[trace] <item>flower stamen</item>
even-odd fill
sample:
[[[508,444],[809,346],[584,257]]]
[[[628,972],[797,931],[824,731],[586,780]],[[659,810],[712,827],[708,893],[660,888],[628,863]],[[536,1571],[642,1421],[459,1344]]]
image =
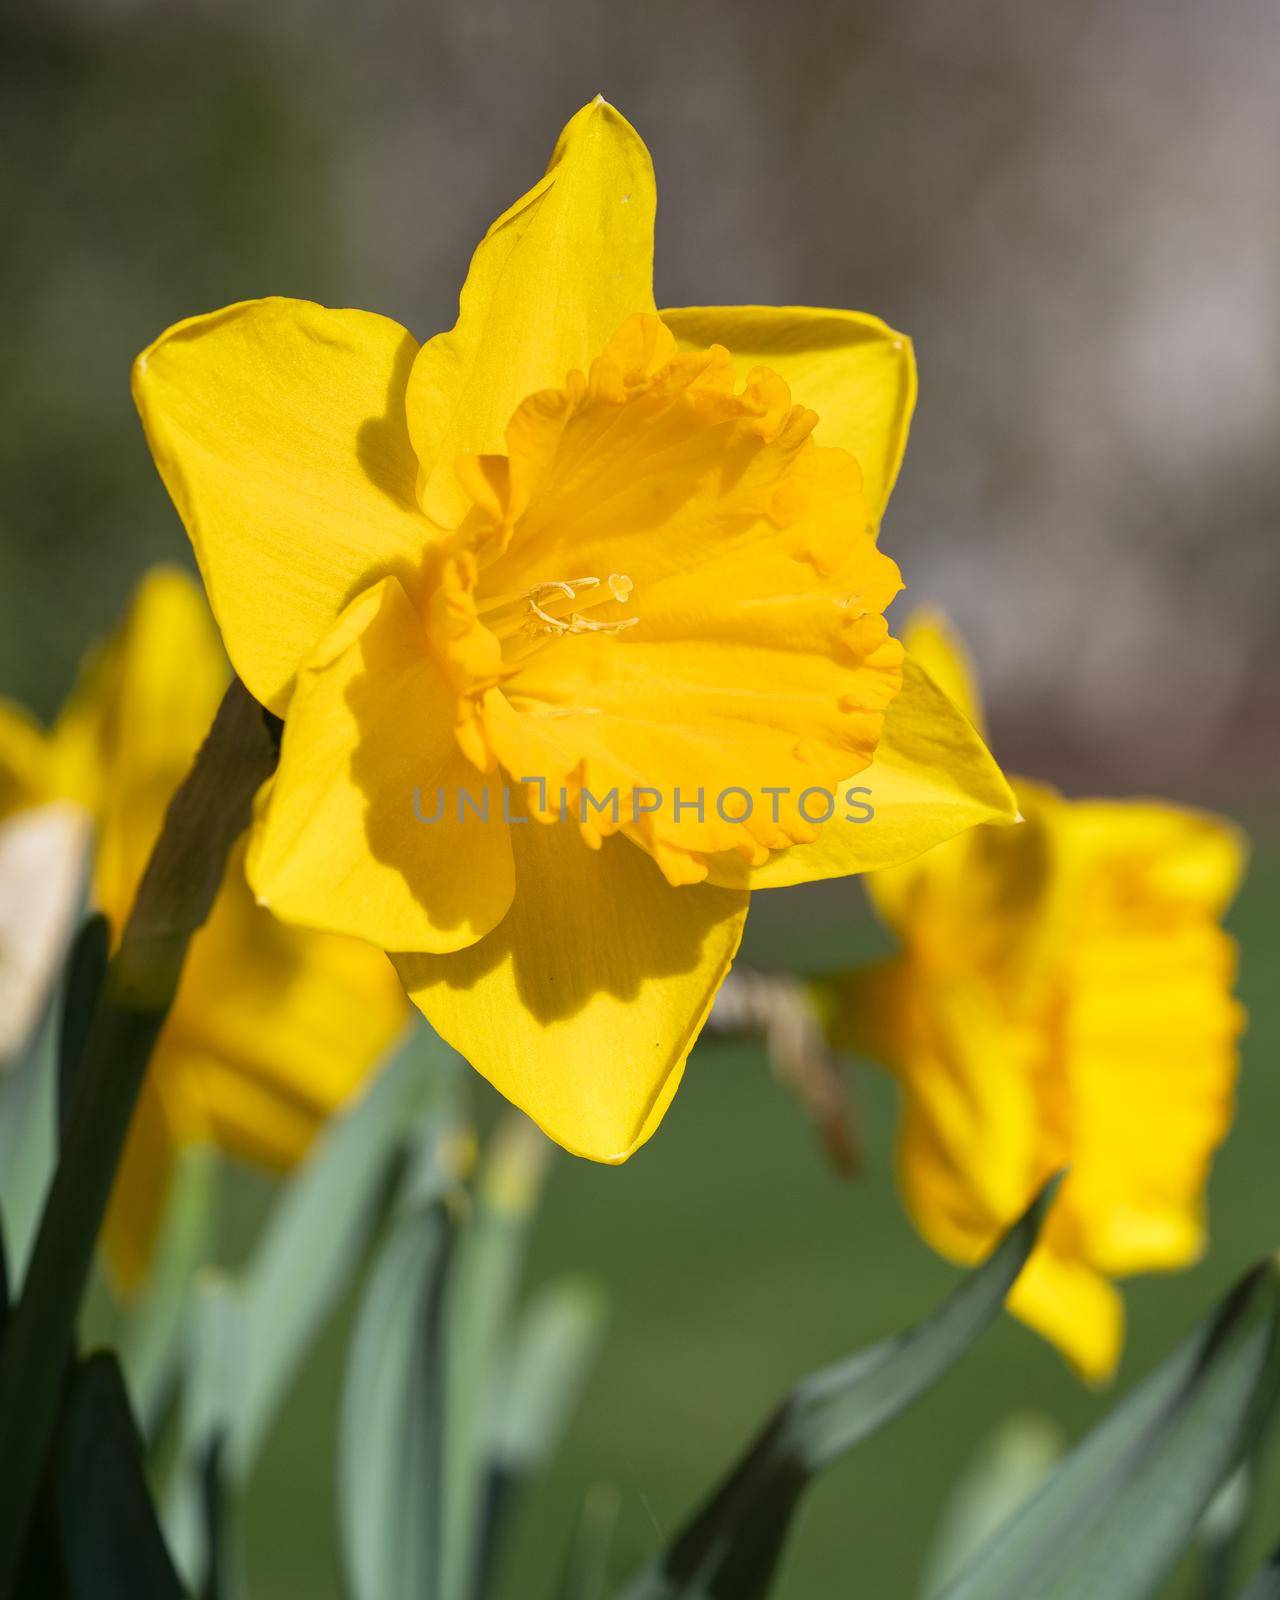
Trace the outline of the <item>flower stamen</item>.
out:
[[[480,616],[496,637],[507,638],[521,631],[530,638],[594,633],[615,635],[633,626],[640,620],[637,616],[607,620],[588,617],[584,611],[598,605],[612,603],[627,605],[635,585],[628,575],[613,573],[603,582],[598,576],[587,576],[566,580],[546,580],[518,593],[499,596],[482,606]],[[579,608],[568,611],[561,609],[564,602],[575,602]],[[584,603],[583,596],[591,591],[600,591]]]

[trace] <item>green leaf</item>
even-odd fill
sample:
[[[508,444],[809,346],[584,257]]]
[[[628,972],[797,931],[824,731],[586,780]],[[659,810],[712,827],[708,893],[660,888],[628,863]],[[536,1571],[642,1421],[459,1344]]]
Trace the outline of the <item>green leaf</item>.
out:
[[[1006,1419],[983,1443],[977,1455],[949,1495],[921,1585],[923,1595],[934,1596],[963,1569],[993,1533],[1017,1511],[1048,1476],[1066,1446],[1062,1432],[1052,1418],[1037,1412],[1020,1412]]]
[[[599,1344],[605,1320],[605,1302],[596,1287],[578,1280],[560,1280],[541,1290],[522,1313],[496,1396],[489,1453],[492,1464],[506,1474],[522,1478],[542,1469],[556,1449],[577,1403]]]
[[[1201,1552],[1203,1572],[1202,1600],[1228,1600],[1234,1589],[1233,1581],[1240,1546],[1245,1534],[1252,1505],[1254,1473],[1251,1460],[1246,1457],[1215,1493],[1197,1527],[1196,1543]]]
[[[623,1600],[757,1600],[767,1593],[796,1507],[812,1477],[889,1420],[940,1378],[970,1347],[995,1318],[1031,1252],[1057,1187],[1056,1178],[1047,1186],[980,1267],[970,1274],[936,1315],[916,1330],[889,1340],[808,1377],[795,1388],[736,1467],[659,1560],[625,1587]]]
[[[58,1124],[60,1132],[67,1127],[88,1039],[91,1021],[106,973],[110,951],[110,929],[105,915],[95,912],[84,921],[72,943],[68,958],[62,996],[61,1023],[58,1045]]]
[[[202,1600],[231,1600],[245,1592],[238,1547],[232,1535],[230,1504],[232,1494],[224,1464],[225,1436],[220,1435],[213,1442],[205,1458],[203,1481],[203,1510],[208,1556]]]
[[[620,1495],[612,1485],[600,1484],[592,1487],[584,1497],[575,1526],[565,1570],[556,1592],[556,1600],[605,1600],[609,1560],[621,1505]]]
[[[375,1260],[358,1312],[343,1385],[338,1446],[339,1531],[353,1600],[442,1600],[442,1470],[446,1293],[454,1225],[448,1205],[438,1200],[402,1208]]]
[[[596,1289],[580,1281],[564,1280],[543,1289],[521,1315],[493,1396],[482,1517],[477,1539],[479,1553],[476,1592],[481,1598],[494,1592],[507,1530],[521,1489],[529,1477],[542,1469],[557,1447],[580,1396],[604,1323],[604,1301]]]
[[[193,1144],[179,1151],[159,1235],[152,1257],[145,1294],[125,1311],[117,1347],[130,1396],[145,1438],[154,1439],[178,1376],[193,1279],[207,1258],[212,1236],[219,1161],[214,1149]]]
[[[229,1446],[228,1468],[241,1481],[246,1478],[279,1407],[313,1343],[363,1263],[394,1180],[427,1110],[446,1099],[456,1078],[459,1058],[424,1026],[417,1026],[355,1105],[322,1134],[308,1158],[283,1189],[243,1278],[241,1293],[246,1324],[246,1366]]]
[[[118,1366],[112,1354],[101,1352],[76,1365],[67,1390],[56,1455],[56,1493],[65,1579],[70,1600],[182,1600],[184,1591],[166,1547],[146,1485],[141,1460],[141,1447]]]
[[[213,1574],[222,1580],[235,1563],[223,1537],[227,1525],[223,1502],[227,1493],[226,1446],[232,1432],[245,1365],[248,1332],[243,1303],[233,1282],[222,1273],[208,1268],[197,1277],[188,1324],[179,1444],[163,1503],[164,1526],[175,1561],[193,1589],[202,1589]]]
[[[532,1123],[520,1113],[511,1113],[499,1124],[490,1139],[476,1185],[474,1209],[459,1245],[449,1322],[450,1334],[447,1373],[448,1428],[445,1445],[445,1510],[444,1553],[446,1594],[476,1595],[486,1578],[483,1541],[491,1487],[487,1474],[495,1397],[530,1227],[553,1147]]]
[[[1259,1570],[1239,1596],[1237,1600],[1280,1600],[1280,1551],[1277,1551],[1265,1567]]]
[[[1280,1382],[1280,1285],[1274,1263],[1267,1262],[1246,1276],[1202,1325],[1074,1449],[1037,1495],[986,1546],[945,1593],[945,1600],[1144,1600],[1156,1591],[1190,1541],[1198,1519],[1219,1486],[1256,1441],[1272,1409]]]
[[[56,1025],[52,1013],[47,1016],[20,1062],[0,1074],[0,1214],[4,1218],[11,1292],[15,1298],[22,1284],[56,1158],[57,1116]]]

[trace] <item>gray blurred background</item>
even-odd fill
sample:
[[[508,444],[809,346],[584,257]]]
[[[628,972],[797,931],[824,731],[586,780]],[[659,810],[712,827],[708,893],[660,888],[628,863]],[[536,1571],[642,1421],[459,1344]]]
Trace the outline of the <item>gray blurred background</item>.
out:
[[[540,174],[561,124],[597,91],[616,102],[648,140],[658,170],[658,303],[788,302],[870,309],[914,336],[922,374],[917,422],[883,537],[916,599],[944,603],[970,637],[985,677],[1004,764],[1083,792],[1157,792],[1230,808],[1261,825],[1260,861],[1234,924],[1245,936],[1244,994],[1254,1012],[1239,1123],[1214,1178],[1214,1252],[1196,1272],[1135,1290],[1126,1384],[1248,1259],[1280,1242],[1273,908],[1280,875],[1268,809],[1277,797],[1280,345],[1280,8],[1271,0],[855,0],[851,3],[531,4],[500,0],[334,4],[31,0],[0,18],[0,689],[51,715],[89,638],[107,629],[146,563],[187,559],[185,539],[151,465],[127,392],[131,358],[171,320],[240,298],[278,292],[388,312],[423,337],[450,324],[470,251],[489,221]],[[563,1159],[534,1245],[533,1278],[576,1267],[601,1280],[616,1310],[602,1366],[566,1452],[526,1513],[512,1561],[512,1595],[543,1594],[584,1487],[603,1478],[623,1491],[623,1563],[646,1558],[791,1378],[925,1313],[955,1276],[915,1241],[892,1193],[893,1093],[879,1077],[861,1085],[869,1175],[856,1187],[833,1179],[755,1051],[702,1049],[659,1137],[619,1173]],[[802,1522],[780,1600],[843,1600],[855,1575],[876,1599],[910,1595],[944,1495],[986,1429],[1029,1406],[1074,1433],[1107,1402],[1083,1391],[1048,1347],[1007,1321],[929,1403],[824,1483]],[[308,1376],[263,1467],[247,1515],[254,1600],[336,1595],[330,1447],[345,1329],[337,1327]],[[854,888],[845,884],[808,897],[759,896],[746,953],[759,963],[827,966],[870,946]],[[244,1177],[230,1204],[241,1241],[264,1200],[262,1179]]]
[[[127,395],[133,354],[173,318],[271,291],[382,310],[424,336],[450,324],[470,250],[489,220],[539,174],[561,123],[597,90],[619,105],[651,144],[659,186],[658,303],[823,303],[875,311],[915,337],[923,380],[916,426],[885,536],[915,598],[943,601],[970,635],[985,670],[1003,756],[1071,788],[1152,789],[1213,800],[1275,781],[1280,471],[1280,218],[1274,168],[1280,141],[1280,10],[1269,0],[1050,3],[1015,0],[605,5],[476,0],[350,6],[69,0],[8,9],[0,30],[0,217],[0,687],[51,711],[86,636],[107,626],[144,562],[182,554],[185,542],[152,470]]]

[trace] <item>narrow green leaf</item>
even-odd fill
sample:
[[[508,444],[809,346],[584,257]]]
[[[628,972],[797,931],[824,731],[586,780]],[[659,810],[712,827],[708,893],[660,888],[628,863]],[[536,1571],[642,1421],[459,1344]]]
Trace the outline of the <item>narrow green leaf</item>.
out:
[[[59,1122],[57,1055],[67,950],[85,904],[89,838],[87,819],[75,808],[55,804],[11,819],[0,831],[0,848],[6,885],[19,892],[11,912],[28,905],[24,887],[39,887],[43,909],[36,927],[22,926],[26,957],[36,956],[34,969],[24,960],[17,1008],[0,1021],[0,1210],[5,1222],[11,1295],[17,1301],[56,1160]]]
[[[84,921],[72,943],[68,958],[62,995],[61,1024],[58,1045],[58,1123],[60,1134],[67,1127],[88,1039],[92,1018],[106,973],[110,950],[110,931],[108,921],[102,913],[94,912]]]
[[[1247,1457],[1221,1485],[1210,1502],[1196,1530],[1196,1543],[1201,1553],[1203,1572],[1202,1600],[1228,1600],[1234,1590],[1234,1581],[1240,1546],[1245,1534],[1253,1499],[1254,1470]]]
[[[202,1509],[208,1555],[201,1600],[232,1600],[246,1591],[238,1543],[233,1534],[232,1490],[225,1466],[225,1434],[219,1434],[212,1442],[205,1455],[202,1478]]]
[[[582,1281],[564,1280],[544,1288],[521,1315],[494,1392],[478,1539],[478,1572],[474,1591],[483,1600],[495,1591],[508,1529],[523,1485],[552,1457],[578,1400],[598,1344],[604,1321],[604,1302],[598,1291]]]
[[[328,1127],[305,1162],[283,1189],[242,1281],[242,1297],[246,1327],[247,1364],[229,1448],[228,1468],[241,1481],[247,1476],[280,1405],[312,1345],[360,1267],[402,1161],[427,1110],[447,1097],[460,1061],[426,1026],[417,1026],[351,1110]]]
[[[927,1598],[938,1594],[964,1568],[982,1546],[1029,1498],[1047,1477],[1065,1449],[1065,1438],[1055,1421],[1038,1412],[1022,1412],[1009,1417],[985,1440],[976,1456],[949,1495],[920,1589]]]
[[[14,1593],[23,1600],[34,1596],[41,1600],[76,1600],[67,1577],[62,1551],[63,1538],[55,1490],[50,1475],[46,1474],[36,1501],[26,1539]]]
[[[193,1279],[208,1257],[212,1236],[219,1163],[216,1152],[206,1146],[192,1144],[179,1152],[159,1236],[153,1253],[145,1294],[125,1312],[117,1347],[135,1413],[146,1439],[155,1437],[178,1377]]]
[[[242,1302],[235,1285],[222,1273],[207,1269],[196,1280],[188,1325],[179,1444],[163,1502],[163,1523],[176,1564],[193,1590],[206,1589],[211,1572],[220,1578],[235,1566],[223,1537],[227,1523],[222,1502],[226,1493],[225,1448],[233,1426],[247,1347],[248,1330]]]
[[[10,1305],[8,1256],[3,1217],[0,1213],[0,1338],[3,1338],[3,1330],[8,1317]]]
[[[338,1508],[341,1540],[352,1600],[442,1600],[442,1449],[446,1294],[453,1230],[450,1207],[438,1201],[402,1208],[376,1258],[359,1309],[343,1384],[338,1449]]]
[[[0,1436],[4,1441],[4,1470],[0,1474],[0,1596],[12,1600],[24,1542],[58,1425],[68,1366],[73,1357],[76,1321],[93,1265],[97,1240],[128,1123],[164,1014],[164,1007],[139,1011],[118,996],[98,1006],[75,1105],[41,1209],[19,1296],[15,1301],[0,1354]],[[54,1075],[51,1070],[49,1111],[52,1130]]]
[[[599,1291],[589,1283],[572,1279],[554,1282],[538,1293],[520,1317],[502,1378],[497,1388],[489,1450],[490,1461],[507,1473],[522,1478],[541,1469],[557,1448],[582,1391],[604,1327],[605,1303]]]
[[[606,1484],[592,1486],[584,1497],[575,1526],[564,1573],[556,1592],[556,1600],[603,1600],[607,1590],[608,1567],[622,1500],[616,1488]]]
[[[51,1011],[20,1061],[0,1074],[0,1211],[5,1223],[10,1289],[15,1300],[21,1286],[56,1159],[57,1119],[56,1021]]]
[[[1280,1600],[1280,1550],[1278,1550],[1264,1568],[1260,1569],[1239,1596],[1237,1600]]]
[[[624,1600],[754,1600],[767,1593],[796,1507],[811,1477],[892,1418],[944,1374],[991,1324],[1031,1252],[1057,1188],[1056,1178],[1047,1186],[980,1267],[970,1274],[936,1315],[916,1330],[889,1340],[808,1377],[796,1387],[728,1477],[657,1562],[624,1589]]]
[[[1197,1521],[1218,1487],[1257,1440],[1273,1408],[1280,1381],[1280,1277],[1270,1261],[1254,1270],[1162,1365],[1081,1442],[1029,1504],[996,1535],[945,1593],[945,1600],[1145,1600],[1157,1590],[1191,1540]]]
[[[450,1335],[447,1374],[448,1429],[446,1434],[444,1559],[446,1594],[475,1595],[485,1578],[483,1539],[493,1484],[487,1479],[488,1447],[493,1431],[496,1392],[532,1218],[553,1147],[525,1116],[512,1112],[492,1134],[475,1187],[475,1206],[459,1245],[449,1317]]]
[[[122,1376],[112,1355],[103,1351],[76,1365],[67,1390],[56,1455],[56,1489],[63,1564],[69,1600],[183,1600],[184,1591],[167,1550],[145,1482],[139,1437],[130,1412]]]

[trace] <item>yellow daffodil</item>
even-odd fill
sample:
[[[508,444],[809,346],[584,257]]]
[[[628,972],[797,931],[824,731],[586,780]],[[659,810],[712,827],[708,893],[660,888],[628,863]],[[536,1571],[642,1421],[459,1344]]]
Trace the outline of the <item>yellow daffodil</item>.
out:
[[[244,877],[243,846],[234,855],[208,921],[192,942],[176,1000],[158,1042],[126,1148],[103,1237],[121,1284],[132,1286],[145,1269],[178,1145],[205,1140],[247,1160],[284,1168],[299,1159],[323,1119],[349,1096],[402,1027],[408,1007],[385,955],[356,940],[286,927],[256,905]],[[229,679],[225,659],[197,585],[180,571],[156,570],[145,578],[117,635],[90,663],[52,731],[46,734],[15,708],[0,705],[0,795],[13,818],[42,815],[51,801],[78,808],[92,820],[96,839],[92,894],[118,935],[173,791],[185,776]]]
[[[177,324],[138,358],[134,390],[154,457],[192,539],[230,657],[250,691],[287,720],[279,772],[261,799],[247,870],[258,897],[286,920],[361,936],[389,951],[412,998],[444,1037],[564,1146],[597,1159],[623,1160],[657,1125],[738,944],[750,889],[840,875],[903,859],[978,822],[1014,816],[1010,791],[972,728],[891,638],[883,615],[901,580],[874,538],[902,453],[916,386],[909,342],[874,318],[836,311],[737,307],[656,312],[652,286],[654,180],[646,147],[616,110],[597,99],[566,127],[544,177],[493,224],[473,257],[455,326],[422,344],[387,317],[282,299],[253,301]],[[874,799],[847,813],[844,793],[854,781]],[[841,816],[823,825],[823,791],[835,794]]]
[[[1230,1126],[1242,1014],[1232,995],[1235,946],[1218,924],[1240,881],[1244,850],[1238,830],[1222,819],[1155,801],[1068,801],[1043,785],[1014,781],[1024,822],[1011,829],[980,827],[908,864],[868,878],[872,900],[903,946],[898,957],[839,986],[835,1030],[840,1041],[868,1048],[896,1073],[904,1095],[898,1169],[908,1208],[924,1237],[948,1258],[968,1264],[986,1250],[1053,1170],[1070,1169],[1038,1248],[1010,1298],[1012,1311],[1059,1346],[1084,1377],[1100,1382],[1113,1372],[1123,1343],[1124,1305],[1113,1278],[1185,1266],[1198,1258],[1205,1240],[1204,1190],[1212,1155]],[[907,629],[907,646],[980,724],[981,710],[965,657],[941,620],[929,617]]]

